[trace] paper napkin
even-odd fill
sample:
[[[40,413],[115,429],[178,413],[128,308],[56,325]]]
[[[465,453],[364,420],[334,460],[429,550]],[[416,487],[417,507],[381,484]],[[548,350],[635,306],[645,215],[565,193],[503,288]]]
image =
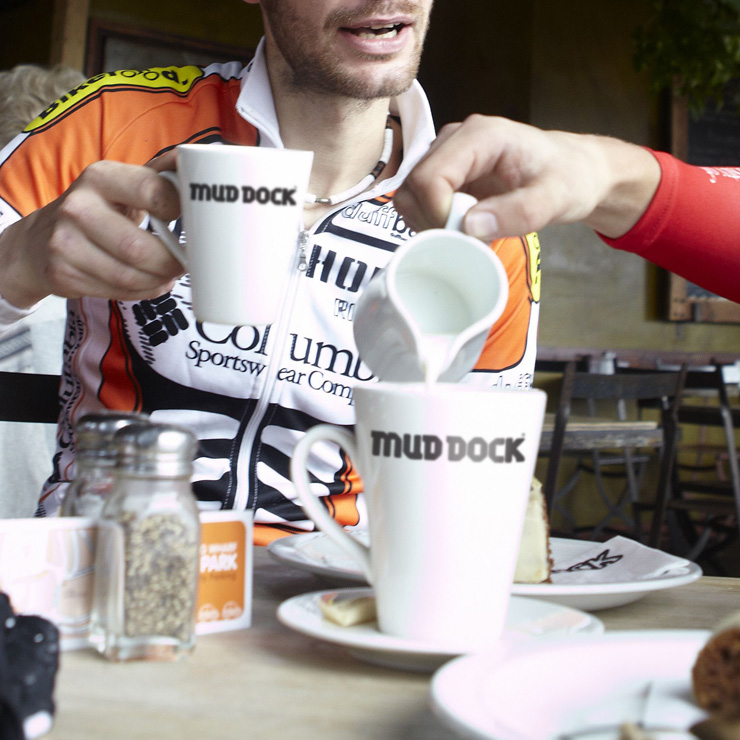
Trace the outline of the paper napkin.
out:
[[[688,567],[690,561],[643,545],[633,540],[621,536],[617,536],[604,543],[593,543],[591,547],[584,548],[577,556],[555,561],[551,579],[553,584],[605,583],[637,581],[658,577]]]

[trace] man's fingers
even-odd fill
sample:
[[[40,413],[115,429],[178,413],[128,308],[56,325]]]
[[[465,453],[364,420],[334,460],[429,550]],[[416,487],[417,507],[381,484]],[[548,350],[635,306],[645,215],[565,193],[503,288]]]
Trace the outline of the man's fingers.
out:
[[[148,162],[146,166],[158,172],[169,171],[176,171],[178,158],[177,155],[177,149],[174,148]]]
[[[88,166],[76,183],[80,187],[90,187],[104,199],[113,205],[118,204],[121,208],[148,212],[166,221],[174,220],[181,212],[178,193],[172,184],[160,176],[151,168],[110,161],[101,161]]]
[[[108,269],[118,269],[120,279],[126,282],[128,273],[152,276],[159,282],[169,280],[182,272],[179,264],[173,260],[164,246],[154,235],[140,228],[122,213],[109,205],[98,193],[84,187],[69,193],[60,207],[60,220],[50,244],[52,256],[56,250],[58,258],[70,261],[76,260],[78,266],[85,264],[88,270],[93,269],[103,277]]]
[[[64,197],[60,206],[61,217],[72,222],[93,248],[85,251],[85,260],[92,260],[93,265],[106,262],[97,252],[105,253],[119,268],[120,286],[128,288],[129,279],[135,280],[137,275],[148,284],[154,279],[158,285],[182,273],[181,266],[175,261],[161,242],[152,234],[139,228],[138,224],[144,212],[149,212],[167,221],[176,218],[180,212],[179,196],[171,183],[158,175],[154,169],[110,161],[102,161],[89,166]],[[160,164],[165,167],[175,159],[166,155],[161,158]],[[95,267],[96,271],[102,276],[101,267]]]
[[[162,280],[156,276],[140,272],[109,258],[103,252],[99,252],[83,262],[63,261],[50,257],[47,269],[47,274],[54,293],[72,298],[87,296],[119,300],[139,300],[159,295],[171,289],[174,280]]]
[[[467,213],[463,223],[463,231],[486,242],[509,236],[520,236],[539,230],[548,224],[558,220],[557,202],[548,188],[538,183],[483,199]]]
[[[110,238],[115,247],[101,248],[91,245],[89,231],[83,231],[78,223],[68,219],[63,219],[54,225],[47,247],[43,270],[45,278],[54,293],[70,297],[86,295],[124,299],[125,296],[146,294],[153,295],[152,291],[158,286],[170,283],[183,269],[170,258],[163,246],[151,235],[139,229],[120,214],[113,214],[118,221]],[[152,256],[143,261],[131,258],[136,252],[149,251]]]
[[[442,227],[445,223],[449,214],[454,193],[465,188],[474,158],[469,150],[461,150],[456,157],[454,148],[448,149],[444,142],[433,151],[429,153],[421,160],[407,177],[394,198],[395,206],[414,230]]]
[[[89,166],[63,195],[6,229],[0,236],[3,242],[4,272],[7,282],[4,297],[16,306],[28,308],[50,293],[68,297],[92,296],[111,299],[135,300],[154,296],[170,288],[173,280],[183,272],[182,268],[156,236],[139,228],[137,214],[151,212],[169,221],[179,214],[179,199],[176,189],[153,169],[115,162],[101,161]]]
[[[426,157],[448,139],[455,134],[455,132],[464,124],[460,123],[451,123],[444,125],[432,142],[425,157]]]
[[[406,223],[412,230],[419,231],[444,225],[452,202],[452,190],[448,198],[428,198],[422,188],[404,187],[394,195],[394,205],[398,212],[403,216]],[[448,202],[446,210],[443,203]]]
[[[476,195],[476,183],[484,179],[490,182],[494,176],[502,150],[495,132],[500,125],[499,121],[474,114],[463,123],[445,126],[429,150],[410,173],[396,195],[396,206],[414,228],[426,228],[443,226],[448,216],[453,194],[458,191],[470,192]],[[491,195],[491,188],[488,184],[484,194]]]

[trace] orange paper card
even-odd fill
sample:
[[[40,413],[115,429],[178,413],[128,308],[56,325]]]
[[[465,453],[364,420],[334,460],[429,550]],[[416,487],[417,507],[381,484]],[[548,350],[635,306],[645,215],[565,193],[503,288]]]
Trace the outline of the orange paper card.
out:
[[[243,511],[201,512],[200,574],[199,578],[196,635],[249,627],[251,622],[252,542],[252,513]]]

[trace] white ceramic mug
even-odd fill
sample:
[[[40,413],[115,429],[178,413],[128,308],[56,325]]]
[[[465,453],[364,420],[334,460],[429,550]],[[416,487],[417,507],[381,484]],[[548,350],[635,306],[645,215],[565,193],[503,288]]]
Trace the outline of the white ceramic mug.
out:
[[[182,246],[163,222],[152,217],[154,229],[170,251],[190,273],[193,307],[196,316],[199,320],[231,325],[260,325],[272,323],[277,319],[289,273],[295,259],[304,203],[314,152],[261,147],[204,145],[179,145],[177,173],[167,172],[160,173],[176,185],[180,193],[186,244]]]
[[[398,249],[387,266],[372,279],[357,302],[353,326],[354,336],[362,360],[380,380],[402,382],[429,381],[455,382],[472,370],[480,355],[491,327],[503,312],[508,298],[508,278],[500,260],[488,246],[458,230],[465,212],[477,201],[465,193],[456,193],[446,228],[419,232]]]
[[[379,382],[355,387],[356,421],[354,434],[333,425],[319,425],[309,430],[295,448],[290,471],[305,512],[332,541],[360,564],[375,592],[379,627],[384,633],[465,652],[494,645],[503,632],[530,485],[538,453],[546,396],[541,390],[482,390],[459,384],[400,384]],[[332,518],[315,494],[323,493],[323,484],[310,484],[311,448],[318,440],[332,440],[346,452],[362,478],[366,497],[370,540],[369,549],[346,533]]]

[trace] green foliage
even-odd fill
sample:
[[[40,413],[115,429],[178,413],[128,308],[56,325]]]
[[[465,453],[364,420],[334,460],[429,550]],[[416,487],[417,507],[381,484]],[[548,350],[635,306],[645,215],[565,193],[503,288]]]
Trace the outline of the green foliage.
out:
[[[715,102],[719,108],[724,104],[740,108],[740,93],[728,93],[727,86],[731,81],[740,79],[740,0],[650,0],[651,15],[647,22],[635,31],[636,49],[634,60],[637,71],[647,70],[651,77],[651,89],[655,94],[666,88],[674,87],[678,94],[686,96],[690,110],[694,113],[702,112],[709,103]]]

